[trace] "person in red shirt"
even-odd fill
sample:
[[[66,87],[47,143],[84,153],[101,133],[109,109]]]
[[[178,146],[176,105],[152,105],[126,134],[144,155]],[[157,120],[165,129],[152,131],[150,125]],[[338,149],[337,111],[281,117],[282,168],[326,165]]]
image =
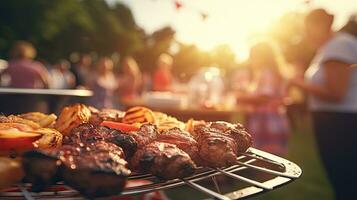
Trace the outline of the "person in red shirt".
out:
[[[2,74],[10,78],[10,82],[8,87],[17,88],[48,88],[49,78],[49,74],[46,68],[39,62],[33,60],[36,55],[36,51],[32,44],[28,42],[24,41],[19,41],[15,43],[15,44],[10,53],[12,59],[8,63],[8,68],[3,71]]]
[[[153,81],[153,90],[156,91],[170,91],[172,90],[173,76],[171,71],[172,67],[173,60],[171,56],[167,54],[161,54],[158,59],[157,68],[154,74]]]

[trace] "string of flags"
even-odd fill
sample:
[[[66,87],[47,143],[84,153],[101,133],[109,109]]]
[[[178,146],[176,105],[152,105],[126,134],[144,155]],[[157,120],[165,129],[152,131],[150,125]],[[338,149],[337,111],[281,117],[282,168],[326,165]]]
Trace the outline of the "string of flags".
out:
[[[184,5],[182,1],[178,0],[173,0],[174,5],[176,10],[179,11],[182,9],[190,9],[190,7],[188,7],[185,5]],[[200,18],[204,21],[208,18],[208,14],[206,12],[198,10],[191,8],[191,10],[198,12],[198,14],[202,17]]]
[[[183,9],[189,9],[193,11],[193,12],[197,12],[200,16],[203,21],[204,21],[210,16],[207,13],[201,10],[195,9],[191,7],[190,7],[185,4],[180,0],[172,0],[174,6],[177,12],[178,11],[179,11]],[[155,1],[157,0],[153,0],[151,1]]]

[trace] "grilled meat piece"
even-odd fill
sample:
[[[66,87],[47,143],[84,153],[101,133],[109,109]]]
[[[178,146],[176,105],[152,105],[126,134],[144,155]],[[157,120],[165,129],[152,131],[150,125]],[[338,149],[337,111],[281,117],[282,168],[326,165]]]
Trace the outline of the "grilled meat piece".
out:
[[[112,129],[102,126],[95,125],[87,123],[79,126],[71,131],[70,135],[65,138],[65,144],[88,143],[90,143],[103,140],[107,142],[113,143],[123,149],[125,153],[125,158],[130,158],[134,154],[137,149],[137,143],[135,139],[131,135],[125,134],[117,130]]]
[[[204,125],[198,125],[194,127],[194,131],[195,137],[199,145],[199,154],[201,158],[204,162],[206,166],[215,167],[220,167],[229,166],[235,164],[237,155],[242,152],[245,152],[252,142],[251,137],[244,129],[241,125],[234,125],[224,122],[211,122]]]
[[[80,152],[79,156],[72,156],[72,152],[69,156],[65,156],[61,160],[65,166],[63,170],[62,176],[65,183],[78,191],[85,196],[90,197],[100,197],[118,194],[123,190],[126,182],[126,178],[131,172],[126,168],[127,162],[123,158],[124,154],[121,148],[111,143],[107,143],[102,141],[100,142],[93,143],[89,146],[81,148],[82,152]],[[78,147],[73,150],[71,151],[76,151]]]
[[[105,109],[97,110],[97,109],[93,107],[89,107],[89,108],[91,112],[91,116],[89,120],[90,123],[93,124],[98,125],[102,122],[104,121],[108,121],[121,122],[125,114],[125,112],[119,110],[113,109]]]
[[[151,124],[143,124],[138,131],[134,131],[130,132],[130,136],[133,136],[136,141],[138,145],[138,148],[144,147],[146,145],[157,139],[158,134],[156,126]]]
[[[156,141],[161,142],[163,142],[176,145],[177,147],[187,153],[195,163],[197,165],[201,165],[202,161],[199,156],[199,149],[197,141],[187,132],[184,131],[178,128],[172,128],[168,130],[159,134],[158,133],[158,137]]]
[[[218,122],[214,122],[210,123],[210,128],[215,129],[221,131],[225,134],[228,135],[234,139],[237,143],[238,148],[237,151],[240,152],[245,152],[251,145],[252,147],[252,138],[250,134],[246,131],[242,124],[236,123],[238,124],[233,124],[221,121],[216,121]]]
[[[23,155],[22,165],[25,172],[25,181],[32,183],[32,191],[39,192],[43,190],[49,186],[61,180],[60,169],[61,163],[56,157],[49,154],[50,150],[32,150],[34,151],[25,152]]]
[[[79,191],[82,194],[88,197],[97,197],[114,195],[120,193],[124,187],[126,181],[126,177],[131,173],[126,167],[127,163],[123,158],[124,154],[121,148],[111,143],[101,141],[90,144],[65,145],[58,149],[46,150],[40,150],[28,152],[24,154],[23,165],[26,175],[26,179],[32,183],[33,183],[33,191],[39,191],[56,182],[62,180],[68,185]]]
[[[196,168],[196,166],[188,154],[183,151],[175,146],[175,145],[162,142],[157,142],[155,141],[141,148],[136,152],[131,160],[131,165],[132,169],[137,170],[141,172],[146,172],[151,173],[161,179],[168,179],[181,178],[189,176],[193,174]]]

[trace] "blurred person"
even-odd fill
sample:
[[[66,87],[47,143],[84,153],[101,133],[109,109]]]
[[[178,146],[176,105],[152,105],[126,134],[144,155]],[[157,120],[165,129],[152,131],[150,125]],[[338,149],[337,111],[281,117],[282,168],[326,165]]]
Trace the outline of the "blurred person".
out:
[[[240,92],[245,92],[248,88],[251,81],[251,73],[249,69],[245,67],[240,67],[237,69],[233,71],[230,82],[231,86],[230,86],[233,91]]]
[[[0,59],[0,86],[5,87],[9,85],[10,83],[9,77],[5,77],[7,76],[5,75],[6,76],[2,75],[2,73],[8,66],[8,62],[6,60]]]
[[[247,113],[246,120],[246,128],[252,135],[254,140],[254,144],[257,148],[279,155],[286,155],[287,151],[288,136],[290,130],[287,117],[286,116],[286,109],[283,103],[283,100],[286,94],[286,85],[281,70],[281,61],[278,59],[281,58],[276,49],[273,48],[272,44],[265,42],[260,42],[253,46],[250,51],[249,64],[251,76],[248,88],[237,93],[237,103],[244,106],[250,106],[251,110]]]
[[[142,89],[142,85],[143,81],[141,72],[136,61],[131,57],[127,57],[123,59],[122,66],[123,67],[122,74],[119,78],[119,87],[118,87],[121,100],[122,99],[131,99],[135,98],[139,96]]]
[[[82,54],[77,64],[74,65],[72,69],[72,73],[74,74],[76,82],[76,86],[88,86],[89,83],[93,81],[91,79],[90,81],[91,74],[92,60],[91,56],[87,54]]]
[[[8,67],[2,72],[3,76],[7,76],[9,80],[8,87],[19,88],[48,88],[49,81],[50,77],[48,72],[46,68],[39,62],[33,60],[36,56],[36,51],[32,44],[28,42],[24,41],[19,41],[15,43],[10,52],[10,59],[8,63]]]
[[[72,72],[70,70],[69,72],[70,65],[69,61],[65,60],[66,59],[62,59],[55,63],[53,67],[50,71],[51,77],[52,77],[52,81],[50,87],[56,89],[65,89],[74,88],[75,84],[75,78]]]
[[[89,84],[89,88],[94,91],[94,95],[90,98],[88,103],[93,106],[100,109],[103,108],[113,108],[113,100],[114,94],[118,86],[118,81],[117,81],[113,71],[114,62],[109,58],[107,57],[103,57],[98,60],[98,61],[96,65],[96,70],[95,74],[91,75],[95,77]]]
[[[168,91],[172,91],[173,77],[171,70],[172,68],[173,60],[171,56],[167,54],[161,54],[158,59],[157,63],[157,67],[153,77],[153,90],[156,91],[163,91],[161,92]]]
[[[314,9],[305,17],[305,30],[306,38],[311,46],[318,51],[305,74],[305,80],[301,77],[296,77],[291,80],[291,83],[305,90],[309,95],[309,108],[312,114],[314,130],[318,149],[324,166],[327,172],[329,178],[335,190],[336,199],[355,199],[355,177],[357,177],[357,150],[355,146],[357,142],[357,68],[350,65],[357,62],[357,38],[346,32],[333,32],[332,27],[334,16],[322,9]]]

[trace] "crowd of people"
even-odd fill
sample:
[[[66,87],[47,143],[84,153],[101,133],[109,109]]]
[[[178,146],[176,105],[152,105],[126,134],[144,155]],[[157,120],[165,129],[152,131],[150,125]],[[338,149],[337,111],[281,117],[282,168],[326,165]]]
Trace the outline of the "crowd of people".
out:
[[[306,38],[317,53],[304,75],[300,71],[288,76],[284,70],[287,65],[283,60],[278,48],[271,42],[263,41],[251,46],[247,67],[238,69],[234,76],[231,89],[235,92],[236,103],[250,108],[246,116],[246,126],[249,132],[253,134],[255,146],[263,150],[280,155],[286,155],[290,130],[289,121],[286,114],[286,99],[289,88],[294,87],[306,92],[309,97],[308,105],[312,115],[317,144],[321,157],[335,191],[337,199],[344,199],[352,195],[354,182],[353,177],[357,177],[354,159],[357,154],[354,145],[357,141],[357,136],[354,132],[357,128],[357,69],[352,65],[357,63],[357,37],[347,32],[333,32],[332,27],[334,16],[322,9],[317,9],[310,12],[305,19],[305,32]],[[139,65],[133,57],[125,57],[121,59],[119,71],[115,70],[113,60],[108,57],[102,57],[93,62],[92,57],[86,54],[81,55],[78,61],[73,64],[64,59],[59,60],[51,66],[46,66],[42,63],[34,60],[37,51],[29,42],[19,41],[14,46],[10,53],[10,58],[5,69],[1,73],[1,86],[20,88],[52,88],[56,89],[87,88],[92,89],[95,95],[88,100],[88,104],[99,108],[108,107],[114,107],[118,99],[131,100],[139,97],[143,91],[149,90],[156,91],[173,91],[174,77],[172,73],[173,59],[169,54],[161,54],[157,60],[156,71],[150,75],[143,73]],[[344,176],[346,170],[354,175]],[[346,161],[353,161],[348,164],[341,164]]]
[[[3,61],[2,67],[0,74],[1,87],[21,88],[54,89],[74,89],[79,88],[92,90],[94,94],[87,103],[99,108],[110,107],[115,107],[116,103],[121,100],[129,100],[139,97],[143,90],[164,91],[170,91],[173,83],[173,76],[171,70],[173,61],[171,56],[167,54],[160,55],[158,59],[156,71],[152,75],[143,74],[136,60],[132,57],[124,57],[119,64],[119,70],[115,70],[113,60],[109,57],[101,57],[94,61],[89,54],[84,54],[80,56],[77,62],[72,63],[65,59],[60,59],[52,65],[46,62],[42,62],[34,60],[36,56],[36,50],[32,44],[26,41],[18,41],[13,46],[10,53],[10,58],[7,62]]]

